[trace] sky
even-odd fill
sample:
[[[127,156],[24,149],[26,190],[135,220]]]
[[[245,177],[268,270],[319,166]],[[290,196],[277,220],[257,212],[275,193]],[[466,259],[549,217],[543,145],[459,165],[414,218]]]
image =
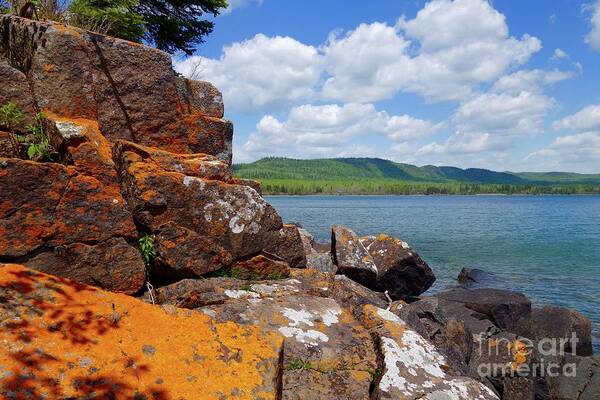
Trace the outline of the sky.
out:
[[[191,78],[213,82],[223,93],[227,118],[234,122],[234,162],[250,162],[270,155],[296,158],[377,157],[413,164],[487,168],[502,171],[565,171],[600,174],[600,0],[579,1],[571,0],[369,0],[229,0],[230,8],[214,19],[215,30],[191,57],[174,55],[174,69]]]

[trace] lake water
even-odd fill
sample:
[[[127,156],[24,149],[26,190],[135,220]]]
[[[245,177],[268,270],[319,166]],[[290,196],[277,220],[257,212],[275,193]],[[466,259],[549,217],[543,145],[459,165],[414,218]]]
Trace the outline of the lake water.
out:
[[[285,222],[298,222],[320,241],[330,241],[331,224],[348,225],[360,235],[386,233],[408,242],[434,270],[437,280],[430,293],[456,284],[456,277],[463,266],[475,267],[495,273],[498,278],[493,286],[519,291],[530,297],[535,304],[553,304],[575,309],[593,320],[594,352],[600,354],[600,196],[481,196],[266,196],[267,200],[279,211]]]

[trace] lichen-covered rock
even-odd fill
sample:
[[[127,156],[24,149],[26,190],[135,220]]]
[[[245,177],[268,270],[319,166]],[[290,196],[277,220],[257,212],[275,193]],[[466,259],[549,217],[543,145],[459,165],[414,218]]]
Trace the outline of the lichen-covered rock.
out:
[[[353,281],[347,277],[342,275],[337,275],[334,277],[331,297],[333,298],[346,309],[351,310],[355,317],[358,319],[362,312],[362,307],[367,304],[382,308],[386,308],[388,304],[385,296],[381,293],[373,291]]]
[[[304,367],[308,368],[311,366],[298,363],[298,369],[291,369],[284,372],[283,381],[282,400],[370,400],[369,385],[372,379],[372,375],[366,371],[337,371],[333,373],[325,371],[319,371],[311,369],[303,369]]]
[[[376,264],[369,253],[363,245],[357,235],[351,229],[342,226],[334,225],[332,228],[332,240],[331,249],[333,257],[333,262],[338,266],[338,272],[347,276],[353,280],[371,289],[378,289],[377,278],[378,272]]]
[[[233,184],[246,186],[258,191],[256,192],[262,195],[261,183],[258,181],[249,179],[239,178],[234,177],[231,183]]]
[[[163,225],[170,223],[189,230],[212,241],[227,251],[236,260],[257,254],[271,244],[279,234],[282,224],[281,219],[274,209],[261,198],[256,191],[245,186],[231,185],[223,182],[186,175],[182,172],[170,171],[132,151],[116,151],[115,160],[118,168],[124,195],[137,223],[154,233],[160,231]]]
[[[152,306],[125,295],[111,293],[12,265],[0,265],[0,366],[0,397],[8,399],[43,398],[58,399],[77,398],[138,399],[218,399],[228,398],[251,399],[278,399],[278,381],[281,374],[280,355],[283,348],[282,336],[275,332],[266,332],[251,324],[240,325],[229,321],[218,323],[201,313],[169,307]]]
[[[489,388],[471,378],[452,375],[443,355],[438,352],[435,347],[416,332],[409,328],[404,321],[391,312],[367,304],[363,310],[364,323],[378,338],[379,347],[384,361],[382,376],[375,390],[377,397],[381,399],[465,399],[476,400],[499,399]]]
[[[314,252],[306,255],[306,268],[311,269],[317,270],[325,273],[336,274],[337,270],[337,266],[333,264],[331,253],[328,252],[324,253],[318,253]]]
[[[0,106],[10,102],[15,103],[19,109],[24,113],[24,117],[17,127],[19,129],[24,130],[27,125],[33,122],[33,116],[36,112],[35,105],[30,86],[24,73],[9,65],[8,61],[2,58],[0,53]]]
[[[23,82],[22,94],[10,96],[16,100],[23,98],[20,103],[27,111],[30,101],[21,97],[35,92],[36,108],[62,117],[96,120],[102,134],[111,141],[123,139],[180,153],[205,153],[217,156],[227,163],[231,162],[232,123],[221,119],[223,106],[220,93],[211,84],[188,81],[177,76],[172,67],[171,57],[167,53],[148,47],[48,21],[33,21],[5,14],[0,21],[0,54],[12,68],[20,71],[20,75],[10,69],[4,72]],[[0,79],[0,93],[6,92],[6,82],[16,89],[12,81]],[[28,85],[22,78],[28,76]]]
[[[306,256],[301,236],[297,226],[285,223],[279,231],[279,235],[269,244],[265,250],[276,255],[289,264],[290,267],[297,268],[302,268],[306,267]]]
[[[374,372],[377,368],[376,355],[369,333],[344,309],[335,300],[311,296],[295,295],[276,297],[261,297],[257,292],[237,291],[228,294],[237,301],[231,301],[224,304],[206,307],[200,310],[214,317],[217,322],[230,320],[239,323],[257,324],[267,331],[277,331],[285,337],[285,347],[283,357],[284,381],[296,386],[298,381],[288,376],[295,376],[294,370],[303,369],[317,370],[331,375],[329,379],[343,384],[349,370],[356,372],[351,381],[344,383],[363,393],[368,392],[371,379],[367,378],[369,371]],[[337,388],[339,393],[348,392],[349,388]],[[289,392],[289,388],[284,385],[282,391]]]
[[[377,280],[377,284],[382,290],[386,290],[391,298],[395,300],[413,296],[417,296],[426,291],[435,281],[435,277],[431,269],[407,243],[395,238],[382,234],[376,237],[361,239],[377,268],[378,273]]]
[[[242,260],[235,262],[231,268],[232,275],[233,275],[242,279],[249,279],[253,280],[262,279],[280,279],[288,277],[290,273],[290,269],[288,264],[282,261],[265,254],[260,254],[247,260]]]

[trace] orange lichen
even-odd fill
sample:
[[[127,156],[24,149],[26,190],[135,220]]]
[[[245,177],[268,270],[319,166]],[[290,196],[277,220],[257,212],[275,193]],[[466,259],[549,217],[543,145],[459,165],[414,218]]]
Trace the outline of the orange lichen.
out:
[[[201,313],[173,308],[163,309],[124,295],[112,293],[33,271],[17,265],[2,265],[0,269],[0,311],[2,326],[0,333],[0,398],[10,395],[17,399],[50,397],[55,398],[84,397],[93,393],[100,398],[194,399],[242,398],[247,399],[272,399],[276,397],[276,382],[279,355],[283,339],[276,333],[262,331],[254,325],[241,326],[231,322],[217,324]]]

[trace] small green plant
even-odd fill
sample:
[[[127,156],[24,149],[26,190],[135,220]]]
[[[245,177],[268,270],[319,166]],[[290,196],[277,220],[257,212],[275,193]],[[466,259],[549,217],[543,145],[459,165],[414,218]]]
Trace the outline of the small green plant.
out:
[[[23,116],[15,102],[6,102],[0,109],[0,115],[2,126],[8,131],[11,150],[13,157],[18,158],[20,154],[20,143],[21,139],[16,130]]]
[[[285,369],[288,371],[299,370],[317,370],[319,369],[315,368],[309,360],[304,360],[299,358],[290,362]]]
[[[47,121],[45,115],[41,113],[37,113],[35,116],[35,123],[27,126],[28,135],[26,135],[22,141],[27,144],[27,154],[28,158],[35,161],[44,160],[51,160],[51,156],[53,149],[50,143],[50,141],[45,128]]]
[[[241,285],[240,290],[245,291],[251,291],[249,292],[255,291],[252,288],[252,284],[251,282],[247,282],[249,283],[245,283],[242,287]]]
[[[143,235],[138,241],[138,246],[144,262],[147,267],[152,263],[156,255],[156,252],[154,246],[154,235]]]
[[[281,273],[276,271],[277,272],[273,272],[267,276],[267,280],[279,280],[287,278]]]

